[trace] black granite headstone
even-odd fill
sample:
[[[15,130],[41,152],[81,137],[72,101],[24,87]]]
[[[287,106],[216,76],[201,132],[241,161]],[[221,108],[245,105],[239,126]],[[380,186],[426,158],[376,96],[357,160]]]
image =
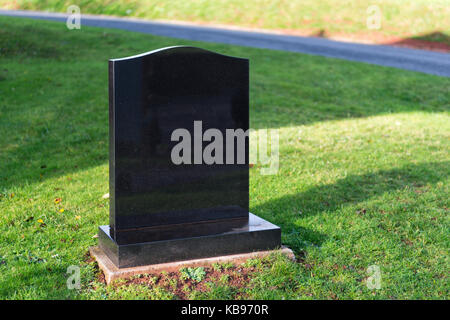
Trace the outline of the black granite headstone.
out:
[[[249,195],[248,136],[235,134],[247,132],[249,125],[249,60],[222,55],[198,48],[181,46],[161,49],[135,56],[109,61],[110,191],[110,225],[99,227],[99,245],[118,267],[127,267],[271,249],[280,247],[280,229],[266,221],[249,213]]]

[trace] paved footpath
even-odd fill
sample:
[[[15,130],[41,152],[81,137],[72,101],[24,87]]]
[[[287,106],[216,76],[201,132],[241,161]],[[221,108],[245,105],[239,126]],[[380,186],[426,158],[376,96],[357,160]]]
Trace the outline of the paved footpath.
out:
[[[188,24],[167,23],[135,19],[88,15],[81,15],[81,25],[120,29],[182,39],[220,43],[260,48],[289,51],[342,59],[398,68],[442,76],[450,77],[450,54],[380,45],[373,45],[342,42],[319,38],[292,36],[276,34],[199,26]],[[65,22],[67,18],[67,14],[41,12],[0,10],[0,15],[49,20]]]

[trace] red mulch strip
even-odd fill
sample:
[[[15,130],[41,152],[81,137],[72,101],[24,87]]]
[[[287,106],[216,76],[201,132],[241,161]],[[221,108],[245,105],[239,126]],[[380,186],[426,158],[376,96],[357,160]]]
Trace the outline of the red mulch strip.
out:
[[[128,279],[124,282],[119,284],[112,283],[113,286],[119,286],[137,284],[146,285],[150,287],[160,287],[172,293],[177,298],[183,300],[189,299],[189,293],[194,291],[199,292],[208,292],[210,289],[205,285],[209,282],[220,283],[220,278],[226,274],[228,277],[227,283],[222,284],[236,288],[236,297],[244,297],[244,293],[240,289],[248,287],[251,275],[255,270],[253,267],[247,268],[240,266],[234,266],[227,269],[217,270],[212,267],[204,267],[206,275],[204,279],[200,282],[190,279],[186,279],[182,280],[180,272],[174,272],[155,274],[148,274],[132,277]],[[98,281],[104,282],[103,272],[102,274],[100,271]],[[172,285],[176,279],[176,287]]]
[[[391,42],[383,43],[386,45],[390,45],[394,46],[412,48],[417,49],[421,49],[440,52],[446,53],[450,53],[450,45],[440,42],[435,42],[423,40],[415,39],[402,39],[400,40]]]

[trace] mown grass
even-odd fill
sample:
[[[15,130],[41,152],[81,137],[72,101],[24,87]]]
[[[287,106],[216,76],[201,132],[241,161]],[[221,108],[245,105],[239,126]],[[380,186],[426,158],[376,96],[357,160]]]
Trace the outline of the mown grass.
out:
[[[395,69],[300,54],[178,40],[113,30],[84,27],[80,30],[67,30],[65,24],[0,17],[0,218],[0,299],[98,298],[103,299],[139,298],[167,299],[177,298],[170,288],[157,281],[123,282],[109,288],[99,281],[95,264],[86,258],[88,247],[96,244],[97,225],[108,224],[108,200],[101,197],[108,192],[108,123],[107,60],[171,45],[190,44],[226,54],[250,58],[251,74],[251,127],[280,129],[280,168],[277,175],[262,176],[257,165],[251,169],[250,194],[250,211],[280,226],[283,231],[282,242],[294,250],[298,258],[296,264],[280,256],[249,262],[253,268],[245,287],[237,287],[223,279],[209,280],[202,292],[186,288],[190,298],[319,299],[448,299],[449,241],[449,133],[450,79]],[[81,267],[82,289],[67,290],[67,269],[71,264]],[[377,265],[381,268],[382,286],[380,290],[367,289],[367,267]]]
[[[14,1],[6,0],[0,0],[0,6],[11,9],[44,10],[66,12],[69,5],[78,5],[83,13],[128,16],[150,19],[178,20],[219,24],[226,24],[250,27],[296,31],[301,31],[307,34],[324,35],[353,36],[361,40],[395,37],[409,38],[414,37],[419,37],[424,40],[439,42],[450,44],[450,23],[448,17],[450,13],[450,0],[418,0],[405,2],[396,0],[359,1],[345,0],[249,0],[245,1],[235,0],[205,0],[201,1],[189,0],[121,0],[117,1],[103,0],[50,0],[40,1],[18,0]],[[367,12],[368,8],[376,4],[381,12],[381,28],[377,30],[369,30],[367,26],[367,18],[374,12]]]

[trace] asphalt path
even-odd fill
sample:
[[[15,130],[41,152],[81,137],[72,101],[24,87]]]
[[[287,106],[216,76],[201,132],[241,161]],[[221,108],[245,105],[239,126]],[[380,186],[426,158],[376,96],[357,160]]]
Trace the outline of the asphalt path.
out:
[[[119,29],[181,39],[237,45],[251,47],[296,52],[361,62],[421,72],[450,78],[450,54],[434,52],[423,50],[403,48],[381,45],[360,44],[336,41],[322,38],[291,36],[267,32],[256,32],[225,28],[207,27],[189,24],[168,23],[135,19],[88,15],[81,15],[81,26],[90,26]],[[67,21],[68,14],[28,11],[0,10],[0,15],[5,15],[26,18],[40,19],[63,22]]]

